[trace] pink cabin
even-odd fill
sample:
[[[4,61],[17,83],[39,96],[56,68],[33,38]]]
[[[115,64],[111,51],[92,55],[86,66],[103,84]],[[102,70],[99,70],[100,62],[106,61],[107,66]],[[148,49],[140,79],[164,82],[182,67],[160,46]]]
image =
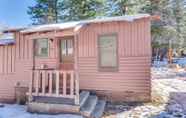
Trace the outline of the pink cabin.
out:
[[[14,40],[2,39],[0,41],[0,102],[10,102],[15,100],[15,87],[19,86],[28,90],[27,93],[29,100],[30,106],[36,106],[39,104],[34,104],[36,100],[37,103],[55,100],[57,102],[62,102],[70,100],[69,104],[81,107],[84,103],[86,98],[94,95],[101,99],[109,101],[149,101],[151,97],[151,77],[150,73],[151,59],[151,45],[150,22],[150,16],[146,14],[137,14],[139,15],[113,17],[90,20],[72,22],[35,26],[19,29],[12,29],[5,31],[14,34]]]

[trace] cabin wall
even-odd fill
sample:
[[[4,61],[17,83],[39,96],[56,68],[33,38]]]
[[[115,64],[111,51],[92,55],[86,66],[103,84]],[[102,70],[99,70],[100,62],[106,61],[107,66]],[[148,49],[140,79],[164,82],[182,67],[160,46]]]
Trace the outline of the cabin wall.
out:
[[[78,48],[79,46],[78,53],[79,57],[78,58],[78,63],[80,79],[80,88],[83,89],[94,90],[99,94],[107,98],[107,99],[117,101],[117,100],[128,101],[146,101],[150,100],[151,83],[150,78],[151,49],[150,28],[150,19],[143,19],[141,20],[137,20],[134,22],[119,22],[107,23],[93,24],[86,27],[80,32],[78,39]],[[111,33],[117,33],[118,37],[118,46],[119,68],[119,72],[98,72],[98,50],[97,43],[98,35],[103,34],[108,34]]]
[[[19,82],[21,86],[28,86],[28,83],[31,76],[30,75],[30,71],[32,68],[32,49],[31,51],[32,42],[28,40],[25,40],[23,35],[19,35],[21,34],[18,32],[16,32],[15,35],[16,43],[15,45],[5,46],[0,46],[0,101],[5,101],[10,102],[8,101],[13,101],[15,97],[15,87]]]
[[[78,64],[80,79],[80,89],[94,90],[95,91],[102,96],[106,96],[108,99],[133,101],[138,100],[149,100],[150,96],[150,62],[151,55],[150,36],[150,19],[143,19],[141,20],[137,20],[134,22],[120,22],[106,23],[92,24],[85,27],[81,30],[78,36]],[[48,65],[49,68],[57,68],[59,63],[58,55],[59,53],[58,46],[58,42],[56,38],[52,41],[49,41],[49,57],[45,58],[35,58],[35,63],[33,63],[33,43],[34,39],[41,38],[50,38],[66,36],[75,35],[72,31],[66,31],[50,32],[41,34],[37,33],[24,35],[16,31],[16,44],[11,46],[0,46],[0,101],[10,101],[14,100],[15,96],[15,87],[18,82],[21,86],[28,87],[33,67],[39,68],[43,65]],[[98,34],[118,33],[118,42],[119,72],[98,72],[98,49],[97,44]]]

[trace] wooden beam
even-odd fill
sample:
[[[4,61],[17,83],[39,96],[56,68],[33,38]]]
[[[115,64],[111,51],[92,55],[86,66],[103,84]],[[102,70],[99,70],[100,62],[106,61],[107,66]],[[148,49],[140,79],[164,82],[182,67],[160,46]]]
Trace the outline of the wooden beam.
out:
[[[80,102],[79,98],[80,100],[79,96],[80,98],[79,93],[79,78],[78,63],[78,36],[76,33],[75,37],[74,41],[75,39],[74,44],[74,54],[75,62],[74,60],[75,64],[74,62],[75,76],[75,93],[76,95],[75,100],[75,104],[78,105],[80,104]]]

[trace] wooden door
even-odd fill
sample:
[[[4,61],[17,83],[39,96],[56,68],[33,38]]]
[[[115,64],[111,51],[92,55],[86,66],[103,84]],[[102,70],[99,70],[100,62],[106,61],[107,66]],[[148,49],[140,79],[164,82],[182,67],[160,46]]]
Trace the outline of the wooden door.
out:
[[[74,68],[74,38],[72,37],[67,37],[60,39],[59,44],[60,60],[59,59],[60,63],[60,69],[63,70],[73,70]]]

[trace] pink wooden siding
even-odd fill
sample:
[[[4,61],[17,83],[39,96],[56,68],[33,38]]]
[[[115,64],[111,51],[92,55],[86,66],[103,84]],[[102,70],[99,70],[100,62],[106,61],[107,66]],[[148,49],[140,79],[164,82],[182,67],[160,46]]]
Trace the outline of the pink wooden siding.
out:
[[[23,86],[28,86],[28,84],[30,76],[30,71],[32,68],[32,41],[28,40],[25,40],[23,35],[21,35],[17,32],[15,36],[16,36],[16,44],[11,46],[0,46],[0,101],[5,100],[10,100],[14,99],[15,93],[14,94],[15,87],[14,89],[15,85],[19,82]]]
[[[147,97],[150,97],[150,90],[151,86],[150,81],[151,50],[150,29],[150,23],[149,19],[138,20],[133,23],[125,22],[103,23],[97,24],[93,24],[88,26],[82,30],[79,36],[79,62],[80,84],[80,89],[84,89],[104,91],[122,92],[124,93],[128,91],[136,93],[141,93],[141,95],[147,95]],[[118,46],[119,64],[119,72],[98,72],[98,50],[97,43],[98,35],[103,34],[108,34],[110,33],[117,33],[118,37],[118,41],[119,47]]]

